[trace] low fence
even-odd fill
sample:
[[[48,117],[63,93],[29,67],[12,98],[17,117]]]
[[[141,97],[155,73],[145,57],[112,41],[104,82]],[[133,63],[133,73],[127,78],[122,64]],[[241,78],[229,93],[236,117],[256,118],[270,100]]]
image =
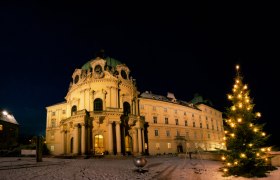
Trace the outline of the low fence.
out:
[[[24,156],[36,156],[36,150],[22,149],[21,151],[21,155]]]
[[[271,165],[280,167],[280,151],[275,152],[277,151],[275,151],[271,151],[273,152],[269,152],[269,153],[271,157]]]
[[[210,160],[221,161],[221,158],[222,154],[210,152],[200,152],[196,153],[191,153],[191,155],[189,154],[178,154],[178,157],[183,158],[190,158],[197,159]],[[269,162],[272,166],[276,166],[280,167],[280,151],[273,151],[268,153],[270,158],[270,162]]]

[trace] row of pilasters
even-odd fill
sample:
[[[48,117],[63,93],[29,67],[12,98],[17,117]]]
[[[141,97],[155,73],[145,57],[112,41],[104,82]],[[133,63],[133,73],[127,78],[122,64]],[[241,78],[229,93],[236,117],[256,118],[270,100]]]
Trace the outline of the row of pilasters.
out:
[[[135,154],[139,154],[143,152],[143,148],[144,136],[143,129],[139,128],[135,128],[133,134],[132,141],[133,139],[133,153]],[[108,122],[108,150],[109,154],[113,154],[113,135],[114,137],[112,123],[111,121],[109,124]],[[117,154],[120,155],[121,153],[121,137],[120,126],[120,122],[116,122],[116,135],[115,133],[116,140]]]
[[[81,137],[79,134],[79,129],[78,125],[75,125],[73,132],[73,154],[79,154],[79,149],[80,147],[80,152],[81,154],[85,154],[85,134],[86,134],[85,130],[85,126],[83,123],[81,126]],[[62,138],[63,146],[64,151],[63,149],[64,154],[67,154],[72,151],[71,150],[70,144],[71,142],[68,135],[69,131],[62,131],[61,133],[63,140]]]

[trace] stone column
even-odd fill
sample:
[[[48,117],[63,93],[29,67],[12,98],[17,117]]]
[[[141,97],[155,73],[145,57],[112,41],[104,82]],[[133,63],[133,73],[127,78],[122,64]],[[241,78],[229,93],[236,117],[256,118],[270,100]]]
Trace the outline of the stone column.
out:
[[[74,133],[73,131],[74,136],[72,137],[74,138],[73,151],[74,154],[78,154],[78,125],[75,125],[74,128]]]
[[[142,151],[145,152],[145,143],[144,140],[145,142],[144,137],[144,129],[141,129],[142,139]]]
[[[85,124],[82,124],[81,132],[82,130],[81,135],[82,133],[81,142],[81,153],[84,154],[85,154]]]
[[[109,150],[108,148],[109,154],[113,154],[113,135],[112,126],[112,122],[109,121],[108,124],[108,142],[109,148],[108,146]]]
[[[63,131],[64,137],[64,154],[67,154],[67,131]]]
[[[116,122],[116,134],[117,148],[117,154],[120,155],[121,153],[121,141],[120,126],[120,122]]]
[[[133,136],[133,152],[135,155],[138,151],[138,145],[137,147],[138,143],[137,134],[137,129],[134,129]]]
[[[139,152],[138,150],[139,153],[143,152],[142,141],[142,137],[141,128],[138,128],[138,144]]]

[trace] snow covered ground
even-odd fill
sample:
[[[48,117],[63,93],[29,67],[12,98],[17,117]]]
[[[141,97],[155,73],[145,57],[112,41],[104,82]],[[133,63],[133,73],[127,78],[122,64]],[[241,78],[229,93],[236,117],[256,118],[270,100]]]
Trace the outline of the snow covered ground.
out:
[[[18,158],[14,157],[8,158],[9,157],[1,158],[0,156],[0,180],[43,180],[47,179],[52,180],[85,180],[83,179],[91,180],[106,180],[110,179],[115,180],[151,179],[165,179],[178,180],[182,179],[193,180],[243,180],[248,178],[236,177],[222,177],[222,173],[217,170],[222,166],[221,162],[216,161],[187,159],[175,157],[147,157],[147,163],[144,169],[145,173],[140,173],[136,171],[137,169],[134,165],[132,157],[128,157],[115,159],[104,158],[94,159],[69,159],[47,158],[43,158],[43,162],[36,162],[36,158],[32,157],[22,157]],[[279,169],[268,174],[268,177],[262,178],[252,178],[250,179],[273,180],[280,180],[280,167]]]

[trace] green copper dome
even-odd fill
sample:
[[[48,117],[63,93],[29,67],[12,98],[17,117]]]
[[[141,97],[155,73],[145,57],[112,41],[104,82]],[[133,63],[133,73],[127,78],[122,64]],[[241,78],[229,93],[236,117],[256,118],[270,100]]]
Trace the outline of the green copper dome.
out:
[[[110,57],[106,57],[105,59],[107,63],[107,66],[114,67],[115,67],[120,64],[122,64],[121,62],[115,59]],[[85,70],[89,70],[91,67],[90,63],[95,60],[91,60],[89,61],[83,65],[81,69]]]

